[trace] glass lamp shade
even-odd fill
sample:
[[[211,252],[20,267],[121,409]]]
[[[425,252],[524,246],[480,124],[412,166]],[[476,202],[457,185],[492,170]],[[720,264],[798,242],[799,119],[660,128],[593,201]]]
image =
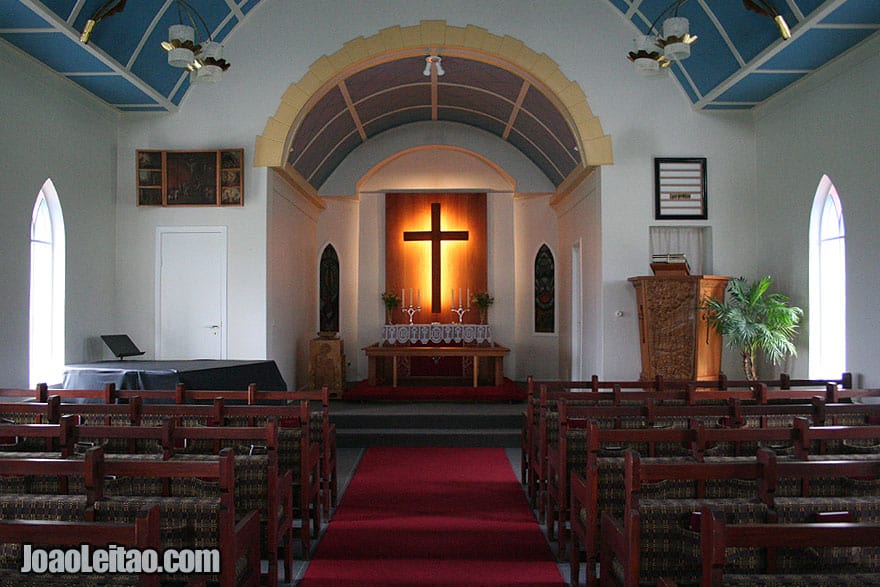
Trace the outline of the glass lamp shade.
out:
[[[220,81],[222,77],[223,70],[218,64],[222,59],[222,46],[218,43],[210,41],[204,44],[198,58],[202,66],[197,70],[196,75],[198,82],[203,82],[214,83]]]
[[[654,35],[640,35],[634,38],[634,50],[629,55],[630,60],[632,61],[637,72],[641,75],[647,77],[659,75],[666,71],[661,66],[661,50]]]
[[[194,30],[191,26],[180,24],[170,25],[168,34],[169,42],[174,47],[168,51],[168,64],[174,67],[185,68],[191,64],[194,58],[194,54],[192,50],[185,45],[193,46],[194,34]]]
[[[689,35],[689,22],[687,18],[681,17],[672,17],[665,20],[663,24],[664,56],[671,60],[682,60],[688,58],[691,53],[691,48],[689,43],[685,42]]]

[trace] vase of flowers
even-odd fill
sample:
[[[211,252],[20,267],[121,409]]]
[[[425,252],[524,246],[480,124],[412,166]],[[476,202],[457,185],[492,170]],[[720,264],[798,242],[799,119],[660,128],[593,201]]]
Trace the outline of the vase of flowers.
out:
[[[472,296],[472,302],[478,308],[480,324],[487,324],[488,309],[494,301],[494,298],[487,293],[489,292],[475,292]]]
[[[393,310],[400,305],[401,301],[399,297],[393,292],[384,292],[381,296],[381,298],[385,308],[385,324],[393,324]]]

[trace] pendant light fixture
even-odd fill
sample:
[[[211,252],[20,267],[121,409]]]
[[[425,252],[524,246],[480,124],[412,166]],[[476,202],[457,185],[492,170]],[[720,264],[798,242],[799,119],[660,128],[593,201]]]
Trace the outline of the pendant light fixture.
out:
[[[634,64],[637,71],[644,76],[652,76],[664,73],[673,61],[679,61],[689,57],[691,52],[691,45],[697,41],[697,36],[689,34],[689,20],[678,14],[679,8],[689,0],[675,0],[664,8],[650,25],[647,34],[639,35],[634,39],[634,51],[629,52],[628,57]],[[664,18],[661,29],[657,28],[658,23]]]

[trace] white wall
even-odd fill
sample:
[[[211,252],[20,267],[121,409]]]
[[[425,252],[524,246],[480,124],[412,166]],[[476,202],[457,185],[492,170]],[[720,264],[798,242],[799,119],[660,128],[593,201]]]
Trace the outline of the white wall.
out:
[[[880,115],[877,108],[877,98],[880,94],[880,39],[875,39],[828,71],[778,99],[760,112],[756,127],[758,161],[755,206],[758,212],[752,237],[756,238],[759,255],[751,277],[766,274],[774,276],[776,290],[791,296],[793,304],[804,308],[807,314],[798,342],[799,356],[792,362],[790,372],[806,378],[808,371],[809,308],[808,293],[808,237],[810,213],[816,190],[823,175],[828,175],[840,195],[846,227],[847,303],[847,368],[857,376],[857,383],[867,387],[880,386],[880,367],[877,360],[877,347],[880,313],[877,298],[880,270],[876,255],[880,247],[880,234],[876,222],[880,215]]]
[[[114,256],[115,228],[116,113],[60,78],[45,72],[44,68],[0,41],[0,102],[2,109],[0,128],[0,298],[0,387],[28,387],[28,301],[30,274],[29,228],[36,196],[46,180],[51,179],[58,193],[66,227],[66,363],[103,358],[104,348],[99,336],[112,331],[115,290]]]
[[[315,263],[317,268],[322,253],[327,244],[332,244],[338,254],[340,273],[339,336],[343,339],[346,357],[345,380],[350,381],[359,379],[356,367],[357,357],[362,354],[357,344],[359,333],[359,298],[358,293],[361,271],[358,254],[359,250],[360,230],[359,215],[361,204],[356,197],[325,197],[321,198],[327,206],[318,219],[317,230],[317,239],[318,245]],[[318,303],[314,303],[313,311],[316,328],[319,323],[318,316]]]
[[[290,390],[299,389],[306,385],[309,365],[309,340],[315,336],[318,325],[315,309],[318,289],[317,228],[321,207],[311,198],[305,197],[278,173],[273,171],[268,176],[269,200],[267,258],[267,313],[269,328],[268,353],[276,362]]]
[[[516,380],[523,380],[530,375],[538,379],[557,379],[560,375],[557,362],[546,358],[559,356],[559,331],[562,325],[561,310],[568,300],[561,297],[560,250],[558,245],[557,218],[549,203],[552,195],[538,194],[514,197],[514,232],[517,236],[514,245],[515,255],[516,321],[515,345],[517,356]],[[534,267],[536,255],[542,244],[547,244],[553,254],[556,274],[555,282],[556,325],[554,333],[535,333],[534,328]]]
[[[601,209],[603,201],[601,194],[601,171],[595,170],[563,199],[554,203],[554,208],[558,218],[558,241],[557,274],[558,278],[557,297],[559,301],[559,379],[570,379],[572,374],[572,296],[573,247],[579,246],[581,263],[580,270],[582,295],[579,299],[582,325],[581,363],[580,370],[582,377],[587,378],[594,374],[602,376],[603,344],[605,336],[601,320],[603,302],[601,290],[604,252],[603,231],[601,225]]]

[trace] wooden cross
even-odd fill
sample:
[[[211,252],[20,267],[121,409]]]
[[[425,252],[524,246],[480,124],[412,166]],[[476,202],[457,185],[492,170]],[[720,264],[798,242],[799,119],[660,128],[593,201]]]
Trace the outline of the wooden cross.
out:
[[[431,203],[431,231],[404,231],[404,241],[431,241],[431,253],[432,313],[441,313],[441,242],[445,240],[469,240],[468,231],[442,231],[440,227],[440,203]]]

